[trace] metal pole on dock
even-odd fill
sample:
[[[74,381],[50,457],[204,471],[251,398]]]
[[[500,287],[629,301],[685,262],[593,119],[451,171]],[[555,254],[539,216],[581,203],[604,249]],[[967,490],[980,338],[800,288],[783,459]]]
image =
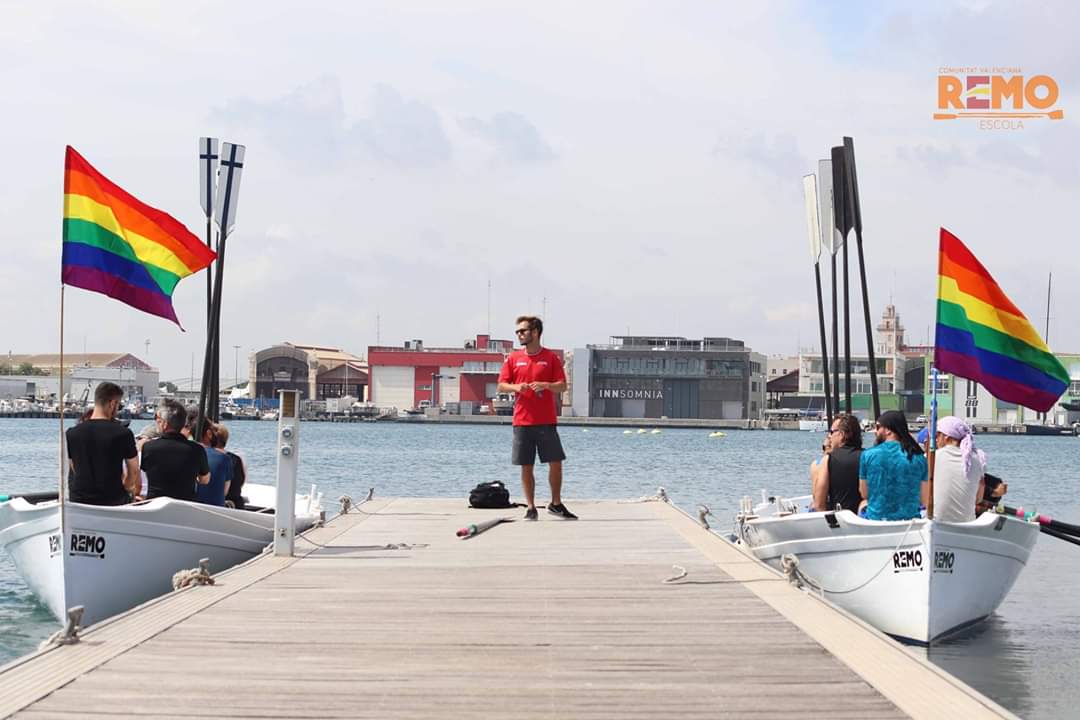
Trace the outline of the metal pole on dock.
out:
[[[299,448],[300,412],[300,394],[298,390],[279,390],[278,446],[276,480],[276,499],[274,533],[274,555],[279,556],[292,556],[294,549],[295,525],[295,501]]]
[[[66,440],[64,424],[65,407],[63,387],[64,381],[64,295],[65,285],[61,281],[60,292],[59,355],[58,401],[59,415],[59,471],[58,500],[60,520],[61,546],[61,562],[63,562],[63,548],[67,546],[64,534],[67,530],[65,512],[66,497],[69,463],[66,451]]]

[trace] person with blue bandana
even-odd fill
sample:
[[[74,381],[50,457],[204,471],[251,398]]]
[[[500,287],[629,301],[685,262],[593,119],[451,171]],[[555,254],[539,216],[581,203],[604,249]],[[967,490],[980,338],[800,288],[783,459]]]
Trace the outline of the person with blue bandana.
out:
[[[861,497],[860,514],[865,510],[865,517],[874,520],[909,520],[920,516],[920,505],[925,505],[928,494],[928,467],[925,453],[909,432],[906,417],[902,411],[886,411],[878,418],[875,428],[877,443],[874,447],[864,450],[860,458],[859,471],[859,485]]]

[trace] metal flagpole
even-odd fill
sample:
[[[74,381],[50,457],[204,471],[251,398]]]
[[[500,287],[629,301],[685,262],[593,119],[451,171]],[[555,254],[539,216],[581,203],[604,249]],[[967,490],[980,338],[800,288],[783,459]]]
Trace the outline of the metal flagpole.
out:
[[[1049,345],[1049,330],[1050,320],[1052,272],[1048,273],[1047,304],[1045,330],[1043,340],[1045,344]],[[1048,412],[1042,412],[1042,423],[1047,425]]]
[[[60,288],[59,339],[59,368],[58,389],[57,393],[59,414],[59,482],[58,497],[60,517],[61,557],[63,556],[63,549],[66,545],[65,533],[66,527],[65,507],[68,464],[66,460],[64,422],[64,410],[65,406],[63,396],[64,368],[64,307],[65,287],[62,281]]]
[[[821,344],[821,354],[823,365],[824,388],[827,423],[831,429],[833,416],[829,385],[828,350],[826,340],[823,302],[822,295],[820,271],[821,233],[818,212],[818,199],[816,179],[813,173],[803,176],[803,185],[808,235],[810,243],[810,251],[814,269],[816,288],[816,294]]]
[[[203,370],[202,388],[200,394],[199,419],[197,430],[197,439],[201,439],[204,433],[206,408],[212,392],[215,414],[217,406],[217,387],[211,387],[213,367],[218,361],[216,352],[218,345],[225,252],[227,238],[234,224],[239,187],[246,147],[226,142],[222,146],[220,172],[224,176],[218,184],[214,211],[219,230],[216,282],[214,288],[211,318]]]
[[[861,212],[857,182],[857,176],[852,137],[843,137],[846,171],[846,197],[855,232],[858,258],[867,346],[868,358],[870,366],[872,400],[875,419],[880,415],[880,403],[869,305],[867,281],[863,252]]]
[[[938,408],[938,398],[939,374],[936,364],[936,353],[940,344],[936,335],[936,329],[941,326],[936,324],[934,346],[935,358],[930,370],[931,390],[931,404],[930,421],[928,434],[929,450],[927,459],[928,465],[928,484],[927,517],[932,519],[934,514],[933,492],[934,484],[936,444],[936,431]],[[941,273],[942,265],[942,254],[939,247],[938,260],[938,271],[937,298],[941,297],[942,291],[943,277]],[[940,301],[935,314],[936,321],[940,320]],[[950,393],[952,390],[952,383],[950,383]]]
[[[928,436],[929,445],[928,458],[928,488],[927,517],[932,520],[934,512],[933,494],[936,442],[936,431],[938,404],[937,396],[938,390],[938,369],[931,365],[931,409]]]

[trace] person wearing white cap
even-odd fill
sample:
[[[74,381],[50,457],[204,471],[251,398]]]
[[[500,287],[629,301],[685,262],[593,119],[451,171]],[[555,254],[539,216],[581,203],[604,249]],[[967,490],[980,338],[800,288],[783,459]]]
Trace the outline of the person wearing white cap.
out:
[[[938,419],[935,436],[938,447],[935,456],[933,486],[933,516],[935,520],[947,522],[964,522],[974,520],[976,505],[982,500],[985,490],[984,476],[986,465],[986,455],[974,446],[973,434],[969,426],[956,416],[948,416]]]

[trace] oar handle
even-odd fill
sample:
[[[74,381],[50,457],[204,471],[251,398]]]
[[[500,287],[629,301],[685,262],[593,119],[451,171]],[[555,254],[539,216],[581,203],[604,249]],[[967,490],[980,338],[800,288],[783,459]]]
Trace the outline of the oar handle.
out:
[[[9,501],[16,498],[22,498],[32,504],[54,500],[58,499],[58,491],[52,491],[50,492],[15,492],[7,494],[0,494],[0,502]]]
[[[1063,532],[1060,532],[1046,526],[1040,526],[1040,531],[1044,533],[1073,544],[1080,546],[1080,538],[1074,537]]]
[[[1025,512],[1023,508],[1015,508],[1008,506],[1000,505],[997,511],[1004,514],[1010,514],[1022,519],[1038,522],[1043,529],[1051,529],[1056,533],[1060,533],[1068,535],[1074,535],[1080,537],[1080,525],[1077,525],[1053,519],[1052,517],[1033,512]]]

